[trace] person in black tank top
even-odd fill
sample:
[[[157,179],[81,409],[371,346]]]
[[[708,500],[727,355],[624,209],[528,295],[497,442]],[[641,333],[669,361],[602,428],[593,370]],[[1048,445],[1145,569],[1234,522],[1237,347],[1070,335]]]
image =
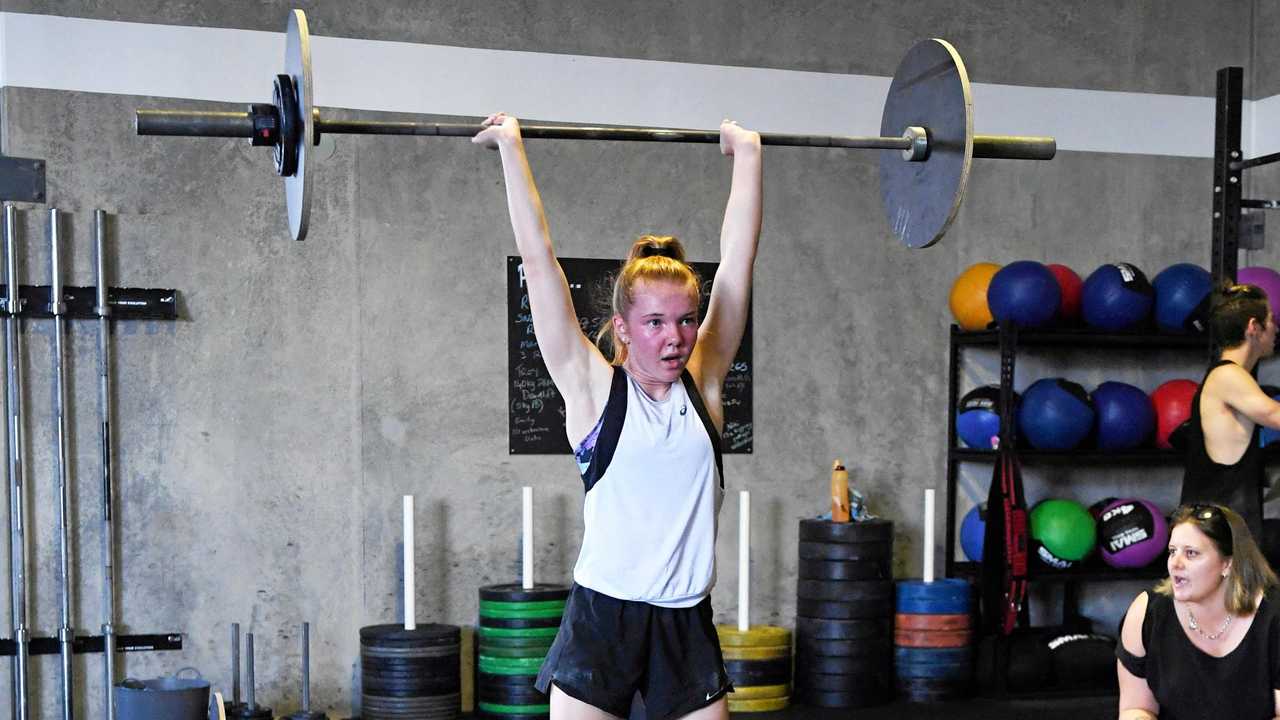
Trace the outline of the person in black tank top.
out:
[[[1280,429],[1280,405],[1261,390],[1252,373],[1258,361],[1273,354],[1276,340],[1276,324],[1264,291],[1252,285],[1231,285],[1214,290],[1209,326],[1215,345],[1222,349],[1219,360],[1207,371],[1193,399],[1190,418],[1185,426],[1186,460],[1181,503],[1208,502],[1224,504],[1240,514],[1255,537],[1262,538],[1262,492],[1265,475],[1258,439],[1259,425]]]
[[[1280,595],[1276,590],[1277,580],[1239,514],[1218,504],[1182,505],[1173,515],[1167,564],[1169,577],[1134,600],[1121,624],[1117,647],[1120,720],[1220,719],[1259,720],[1280,716]]]

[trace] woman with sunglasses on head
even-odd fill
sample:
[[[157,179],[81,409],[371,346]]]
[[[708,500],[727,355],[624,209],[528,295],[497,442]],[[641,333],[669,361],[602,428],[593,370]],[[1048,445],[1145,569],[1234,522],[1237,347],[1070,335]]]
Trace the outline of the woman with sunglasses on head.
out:
[[[1133,601],[1122,623],[1117,647],[1120,720],[1171,719],[1257,720],[1280,717],[1280,612],[1275,591],[1278,581],[1239,514],[1220,505],[1196,504],[1178,507],[1172,518],[1167,561],[1169,576],[1150,591],[1145,591]]]

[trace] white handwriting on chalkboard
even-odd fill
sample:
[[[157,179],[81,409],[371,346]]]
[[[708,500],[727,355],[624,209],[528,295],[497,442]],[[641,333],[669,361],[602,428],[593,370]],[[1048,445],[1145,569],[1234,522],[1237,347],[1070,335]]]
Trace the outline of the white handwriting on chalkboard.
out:
[[[753,428],[752,423],[746,423],[726,422],[725,426],[724,437],[729,449],[734,450],[742,448],[751,445],[753,438]]]

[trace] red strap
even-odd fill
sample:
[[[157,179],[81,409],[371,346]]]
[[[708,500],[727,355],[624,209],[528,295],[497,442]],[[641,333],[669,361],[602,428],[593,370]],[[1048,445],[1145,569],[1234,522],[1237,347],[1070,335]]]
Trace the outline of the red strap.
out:
[[[1003,632],[1008,635],[1016,627],[1018,615],[1027,593],[1028,535],[1027,513],[1024,505],[1015,461],[1011,454],[1005,453],[1001,457],[1002,467],[1001,479],[1004,498],[1006,570],[1009,584],[1006,594],[1002,617]]]

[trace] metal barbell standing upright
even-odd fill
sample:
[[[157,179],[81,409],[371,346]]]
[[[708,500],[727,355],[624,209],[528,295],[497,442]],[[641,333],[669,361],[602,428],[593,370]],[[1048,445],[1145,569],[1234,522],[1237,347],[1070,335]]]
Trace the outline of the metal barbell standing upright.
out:
[[[270,708],[258,705],[256,699],[254,633],[245,633],[246,650],[245,657],[246,679],[246,701],[236,709],[234,717],[244,720],[270,720],[274,717]],[[228,717],[232,717],[232,713],[228,712]]]
[[[104,617],[102,625],[105,685],[105,719],[115,720],[115,710],[112,696],[115,677],[115,612],[113,492],[110,378],[111,368],[108,284],[105,269],[105,212],[98,208],[94,213],[95,262],[97,283],[95,308],[98,318],[98,334],[101,468],[102,513],[103,613]]]
[[[937,241],[950,225],[965,194],[971,158],[1049,160],[1057,153],[1053,137],[974,135],[972,97],[966,68],[954,47],[940,39],[918,42],[905,56],[892,82],[882,119],[881,136],[835,136],[761,133],[761,144],[772,145],[883,150],[881,162],[882,197],[891,228],[903,243],[912,248],[926,247]],[[274,77],[272,104],[251,104],[248,111],[199,112],[139,109],[135,115],[136,133],[146,135],[249,138],[254,146],[272,147],[277,175],[284,177],[290,230],[295,240],[305,239],[309,225],[312,149],[323,133],[471,137],[481,130],[479,123],[388,122],[368,119],[330,120],[314,106],[310,43],[307,19],[302,10],[292,10],[286,29],[285,72]],[[530,125],[521,127],[525,138],[703,143],[719,143],[719,131],[660,128]]]
[[[61,610],[61,623],[58,633],[62,673],[63,719],[70,720],[74,717],[73,647],[74,633],[71,623],[73,619],[70,535],[70,466],[68,444],[66,360],[64,340],[66,307],[63,298],[63,288],[61,268],[61,231],[58,209],[49,209],[49,228],[51,251],[51,275],[50,308],[54,321],[53,338],[54,342],[55,406],[57,457],[57,470],[56,479],[58,498],[59,569]]]
[[[27,563],[26,534],[26,498],[23,457],[21,355],[21,320],[22,302],[20,298],[16,259],[17,245],[16,212],[13,206],[7,204],[4,208],[4,231],[6,279],[5,314],[7,435],[8,453],[7,469],[10,498],[10,570],[12,626],[15,651],[12,663],[13,675],[13,717],[17,720],[29,720],[29,637],[26,575]]]
[[[328,716],[323,712],[311,710],[310,693],[310,623],[305,621],[302,625],[302,671],[301,702],[302,706],[300,710],[285,717],[280,720],[328,720]]]

